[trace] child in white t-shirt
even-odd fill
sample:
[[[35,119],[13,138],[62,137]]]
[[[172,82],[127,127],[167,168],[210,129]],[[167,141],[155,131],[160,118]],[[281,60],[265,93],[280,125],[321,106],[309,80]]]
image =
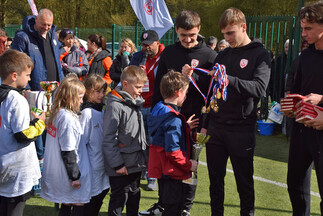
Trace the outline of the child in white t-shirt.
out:
[[[34,142],[43,132],[45,128],[45,112],[38,116],[32,112],[34,119],[30,122],[29,107],[28,102],[19,92],[26,87],[30,78],[31,71],[34,65],[29,56],[24,53],[13,50],[6,50],[0,57],[0,74],[2,81],[0,88],[0,215],[11,216],[22,216],[25,205],[25,201],[30,197],[30,192],[33,186],[38,184],[38,181],[41,176],[40,169]]]
[[[78,114],[80,106],[83,101],[83,97],[85,92],[85,87],[78,79],[76,75],[72,74],[65,78],[58,88],[54,98],[52,109],[47,128],[46,147],[44,158],[41,197],[49,201],[57,203],[62,203],[59,215],[83,215],[83,205],[90,201],[91,184],[89,160],[86,146],[81,142],[81,136],[83,133]]]
[[[80,119],[82,128],[84,132],[82,136],[82,140],[86,145],[88,152],[90,162],[91,178],[91,198],[90,203],[86,204],[84,208],[84,216],[93,216],[98,215],[103,202],[104,198],[108,192],[110,187],[109,180],[109,176],[106,174],[104,166],[104,161],[102,149],[103,129],[103,121],[104,115],[102,102],[107,88],[107,84],[102,77],[94,73],[85,79],[84,83],[86,90],[84,101],[81,107],[81,113]]]

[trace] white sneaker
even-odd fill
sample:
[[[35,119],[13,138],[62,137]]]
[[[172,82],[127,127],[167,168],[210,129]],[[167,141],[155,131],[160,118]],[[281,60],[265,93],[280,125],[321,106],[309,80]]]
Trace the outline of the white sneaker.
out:
[[[156,191],[157,189],[157,183],[156,179],[149,179],[148,182],[147,186],[147,190],[152,191]]]

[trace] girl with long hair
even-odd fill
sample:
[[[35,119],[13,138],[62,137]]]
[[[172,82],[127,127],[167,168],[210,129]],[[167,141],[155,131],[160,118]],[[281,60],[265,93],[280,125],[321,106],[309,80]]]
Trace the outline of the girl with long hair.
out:
[[[81,141],[81,136],[83,133],[78,114],[85,92],[85,88],[82,82],[80,82],[75,74],[71,74],[65,78],[58,88],[54,98],[53,105],[47,127],[46,148],[45,152],[41,186],[42,184],[41,197],[49,201],[56,203],[62,203],[59,214],[59,216],[71,215],[74,216],[82,216],[84,212],[83,207],[84,203],[88,203],[90,200],[91,185],[89,160],[86,146]]]

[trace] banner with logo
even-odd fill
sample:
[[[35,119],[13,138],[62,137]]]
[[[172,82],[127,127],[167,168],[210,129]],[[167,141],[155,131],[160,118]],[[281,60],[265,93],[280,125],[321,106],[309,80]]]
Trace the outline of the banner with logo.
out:
[[[33,15],[36,15],[37,17],[38,13],[36,6],[34,2],[34,0],[28,0],[28,2],[32,11]]]
[[[130,0],[130,2],[135,13],[137,17],[140,21],[146,30],[153,30],[157,32],[159,37],[159,39],[174,25],[164,0]]]

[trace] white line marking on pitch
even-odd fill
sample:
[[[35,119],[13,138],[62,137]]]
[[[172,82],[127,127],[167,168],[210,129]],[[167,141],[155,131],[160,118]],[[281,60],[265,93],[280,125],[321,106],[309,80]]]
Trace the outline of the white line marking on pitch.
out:
[[[254,176],[254,179],[260,181],[268,183],[282,187],[287,188],[287,184],[283,183],[270,180],[263,178],[262,177]],[[312,192],[311,190],[311,195],[315,196],[320,198],[320,194],[316,192]],[[199,164],[206,166],[207,166],[207,163],[200,161],[199,160]],[[226,169],[228,172],[233,173],[233,170],[229,169]]]

